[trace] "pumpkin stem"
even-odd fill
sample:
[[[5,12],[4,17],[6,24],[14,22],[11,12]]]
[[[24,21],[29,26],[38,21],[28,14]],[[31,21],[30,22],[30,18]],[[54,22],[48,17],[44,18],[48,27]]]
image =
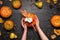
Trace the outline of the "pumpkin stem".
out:
[[[20,10],[23,16],[28,17],[28,14],[26,10]]]

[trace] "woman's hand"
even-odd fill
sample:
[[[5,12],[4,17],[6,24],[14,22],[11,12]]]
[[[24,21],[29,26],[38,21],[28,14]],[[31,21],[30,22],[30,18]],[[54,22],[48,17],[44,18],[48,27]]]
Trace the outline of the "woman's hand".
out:
[[[22,18],[21,22],[22,26],[24,29],[23,36],[22,34],[22,39],[20,40],[26,40],[27,34],[27,26],[25,22],[24,23],[24,18]]]
[[[39,36],[40,36],[42,40],[49,40],[42,30],[39,25],[39,20],[37,16],[36,17],[36,28],[39,34]]]
[[[36,17],[36,27],[39,27],[39,20],[37,16]]]
[[[27,30],[27,26],[25,22],[24,23],[24,19],[23,17],[21,21],[22,27],[25,29],[23,30]]]

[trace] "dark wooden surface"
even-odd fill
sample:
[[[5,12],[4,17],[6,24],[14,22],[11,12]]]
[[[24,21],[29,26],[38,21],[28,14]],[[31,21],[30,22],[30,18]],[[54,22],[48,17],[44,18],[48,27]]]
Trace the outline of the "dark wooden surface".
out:
[[[2,36],[0,36],[0,40],[12,40],[9,38],[9,35],[11,32],[14,32],[18,37],[17,39],[14,39],[14,40],[21,40],[21,37],[23,32],[23,28],[21,27],[21,18],[23,17],[20,11],[20,10],[27,10],[27,12],[31,12],[37,15],[40,21],[40,26],[41,26],[41,28],[43,31],[47,36],[50,40],[53,40],[50,37],[52,34],[55,34],[53,33],[53,29],[54,29],[53,26],[51,25],[50,20],[52,16],[57,14],[57,15],[60,15],[60,9],[59,10],[60,6],[59,5],[60,5],[60,0],[58,0],[58,4],[57,5],[55,5],[51,2],[51,4],[53,4],[55,6],[52,9],[49,8],[49,4],[46,3],[46,0],[42,0],[43,1],[43,8],[42,9],[37,8],[33,3],[34,0],[33,1],[30,0],[21,0],[22,4],[21,8],[16,10],[16,9],[13,8],[11,2],[9,2],[9,0],[3,0],[3,5],[0,5],[0,9],[2,6],[8,6],[11,7],[12,11],[13,11],[13,13],[11,17],[7,19],[4,19],[4,21],[10,19],[15,23],[14,29],[10,31],[7,31],[3,28],[3,24],[0,24],[0,30],[2,32]],[[28,28],[28,33],[27,33],[27,40],[40,40],[39,34],[37,32],[34,32],[33,28]],[[57,38],[55,40],[60,40],[60,36],[57,36]],[[0,16],[0,17],[2,17]],[[59,8],[58,8],[59,7]]]

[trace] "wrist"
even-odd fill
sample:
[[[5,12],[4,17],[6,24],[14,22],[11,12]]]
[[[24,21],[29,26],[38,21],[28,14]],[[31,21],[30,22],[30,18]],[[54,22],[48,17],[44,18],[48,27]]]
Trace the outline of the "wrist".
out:
[[[27,29],[24,29],[24,31],[27,31]]]
[[[37,30],[41,29],[40,26],[36,26]]]
[[[40,27],[38,24],[37,27]]]
[[[38,25],[36,25],[36,28],[41,27]]]
[[[39,27],[39,24],[36,24],[37,27]]]

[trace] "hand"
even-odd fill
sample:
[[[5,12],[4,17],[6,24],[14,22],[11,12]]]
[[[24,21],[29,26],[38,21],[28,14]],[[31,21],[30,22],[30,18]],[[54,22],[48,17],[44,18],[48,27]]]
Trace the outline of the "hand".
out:
[[[39,20],[37,16],[35,14],[36,18],[36,25],[33,25],[33,27],[35,31],[39,29],[37,28],[40,28],[39,24]]]
[[[27,30],[27,26],[23,20],[25,19],[23,17],[21,21],[22,27],[25,29],[23,30]]]
[[[36,28],[38,32],[41,39],[42,40],[49,40],[47,36],[46,36],[42,30],[39,25],[39,20],[37,16],[36,17]]]
[[[39,20],[37,16],[36,17],[36,27],[39,27]]]

